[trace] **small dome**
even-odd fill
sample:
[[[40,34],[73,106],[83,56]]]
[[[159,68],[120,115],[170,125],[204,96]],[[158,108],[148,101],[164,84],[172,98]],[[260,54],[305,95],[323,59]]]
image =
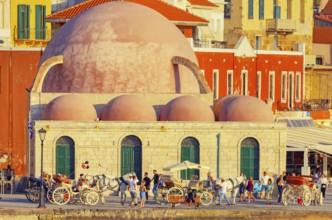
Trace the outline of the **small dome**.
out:
[[[273,114],[271,109],[269,109],[268,105],[259,99],[255,97],[247,96],[240,96],[232,98],[228,98],[221,107],[219,111],[218,118],[219,121],[238,121],[243,122],[247,121],[254,122],[273,122],[274,120]]]
[[[112,121],[157,121],[156,113],[152,105],[148,103],[145,99],[139,96],[131,95],[123,95],[113,99],[109,103],[104,106],[101,116],[101,120]]]
[[[191,96],[182,96],[172,100],[163,107],[161,112],[160,119],[162,121],[214,121],[214,116],[212,111],[208,104],[201,100],[197,97]]]
[[[240,96],[238,95],[228,95],[226,96],[225,96],[219,99],[214,102],[213,111],[213,112],[215,116],[216,120],[218,120],[218,116],[221,108],[223,108],[224,105],[229,101],[238,97]]]
[[[42,117],[43,120],[63,120],[78,121],[97,120],[97,115],[96,110],[92,104],[87,100],[81,96],[75,95],[64,95],[56,98],[51,101],[46,107],[43,112]]]

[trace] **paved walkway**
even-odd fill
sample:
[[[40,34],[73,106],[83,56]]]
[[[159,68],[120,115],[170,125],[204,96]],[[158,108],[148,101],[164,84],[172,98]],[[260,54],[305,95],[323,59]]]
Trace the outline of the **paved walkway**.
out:
[[[224,200],[223,201],[224,203],[220,206],[216,206],[214,203],[209,206],[202,206],[198,209],[209,210],[255,210],[294,210],[327,211],[332,211],[332,191],[328,191],[326,197],[322,206],[316,205],[311,205],[307,207],[297,204],[295,200],[293,204],[285,206],[281,203],[277,203],[275,197],[273,200],[272,205],[266,205],[264,200],[256,200],[256,202],[251,202],[250,204],[246,202],[238,203],[237,205],[227,206]],[[123,207],[120,203],[120,198],[116,196],[106,197],[106,204],[103,205],[100,203],[94,206],[90,206],[84,205],[80,203],[76,204],[69,204],[62,206],[51,204],[46,201],[46,207],[49,209],[91,209],[114,209],[119,210],[123,209],[128,210],[132,209],[129,204],[129,198]],[[28,209],[35,208],[39,205],[36,203],[32,203],[27,200],[24,194],[3,194],[0,203],[0,207],[4,209]],[[155,202],[157,201],[150,201],[146,204],[145,209],[172,209],[170,205],[160,205]],[[182,204],[174,208],[177,209],[186,209],[186,204]],[[137,207],[133,209],[139,210],[141,208]],[[194,205],[190,208],[194,209]]]

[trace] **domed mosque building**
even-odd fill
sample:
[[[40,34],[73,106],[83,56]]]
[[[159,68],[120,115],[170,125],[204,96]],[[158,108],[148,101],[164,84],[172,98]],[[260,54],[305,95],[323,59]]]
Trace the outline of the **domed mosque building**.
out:
[[[41,143],[43,147],[43,167],[49,173],[66,173],[73,179],[77,179],[80,173],[84,172],[82,164],[89,161],[89,174],[103,174],[118,176],[134,171],[140,179],[145,171],[150,172],[155,169],[162,173],[162,168],[187,160],[207,166],[215,177],[224,177],[237,176],[241,172],[258,179],[263,170],[273,174],[278,174],[286,168],[286,125],[279,123],[275,123],[272,112],[265,103],[254,97],[228,96],[214,101],[211,91],[199,69],[197,59],[187,40],[174,24],[154,10],[138,4],[120,1],[116,1],[91,8],[72,19],[56,32],[46,49],[41,60],[39,70],[30,94],[30,113],[34,131],[30,146],[30,173],[40,176],[41,154]],[[186,172],[175,172],[174,175],[183,179],[189,179],[191,175],[198,175],[204,180],[208,170],[190,170]],[[43,127],[47,132],[43,144],[37,133]]]

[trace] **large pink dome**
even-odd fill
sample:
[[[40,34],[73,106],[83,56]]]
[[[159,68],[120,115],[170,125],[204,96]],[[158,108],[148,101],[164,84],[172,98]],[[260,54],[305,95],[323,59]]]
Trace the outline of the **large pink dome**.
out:
[[[175,74],[172,60],[172,56],[182,56],[197,64],[197,59],[187,40],[177,27],[159,13],[147,7],[138,4],[121,1],[106,3],[96,6],[80,14],[68,22],[56,32],[49,43],[41,59],[41,63],[53,56],[64,55],[64,64],[55,66],[48,73],[43,84],[42,92],[84,92],[107,93],[199,93],[199,85],[192,72],[186,67],[179,65],[179,75]]]
[[[51,101],[46,107],[43,112],[42,117],[43,120],[60,120],[81,121],[88,121],[97,119],[97,115],[96,110],[91,103],[81,96],[75,95],[64,95],[56,98]]]
[[[156,113],[153,107],[143,98],[139,96],[131,95],[124,95],[115,98],[108,103],[103,109],[101,116],[101,120],[114,121],[157,121]]]
[[[234,97],[234,96],[225,100],[225,102],[222,106],[219,111],[218,118],[219,121],[223,121],[256,122],[273,122],[274,120],[273,113],[271,109],[269,109],[268,105],[261,100],[255,97],[249,96],[242,96]]]
[[[163,107],[161,112],[160,119],[162,121],[214,121],[214,116],[212,111],[209,105],[197,97],[191,96],[182,96],[172,100]]]

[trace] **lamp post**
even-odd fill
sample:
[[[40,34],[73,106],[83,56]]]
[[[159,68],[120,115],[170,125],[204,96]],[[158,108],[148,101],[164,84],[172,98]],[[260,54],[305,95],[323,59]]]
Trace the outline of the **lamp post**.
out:
[[[47,131],[43,128],[42,128],[39,130],[38,131],[41,142],[41,175],[40,179],[41,177],[40,183],[41,181],[40,192],[40,199],[38,208],[46,208],[44,201],[44,195],[43,178],[43,147],[46,134]]]

